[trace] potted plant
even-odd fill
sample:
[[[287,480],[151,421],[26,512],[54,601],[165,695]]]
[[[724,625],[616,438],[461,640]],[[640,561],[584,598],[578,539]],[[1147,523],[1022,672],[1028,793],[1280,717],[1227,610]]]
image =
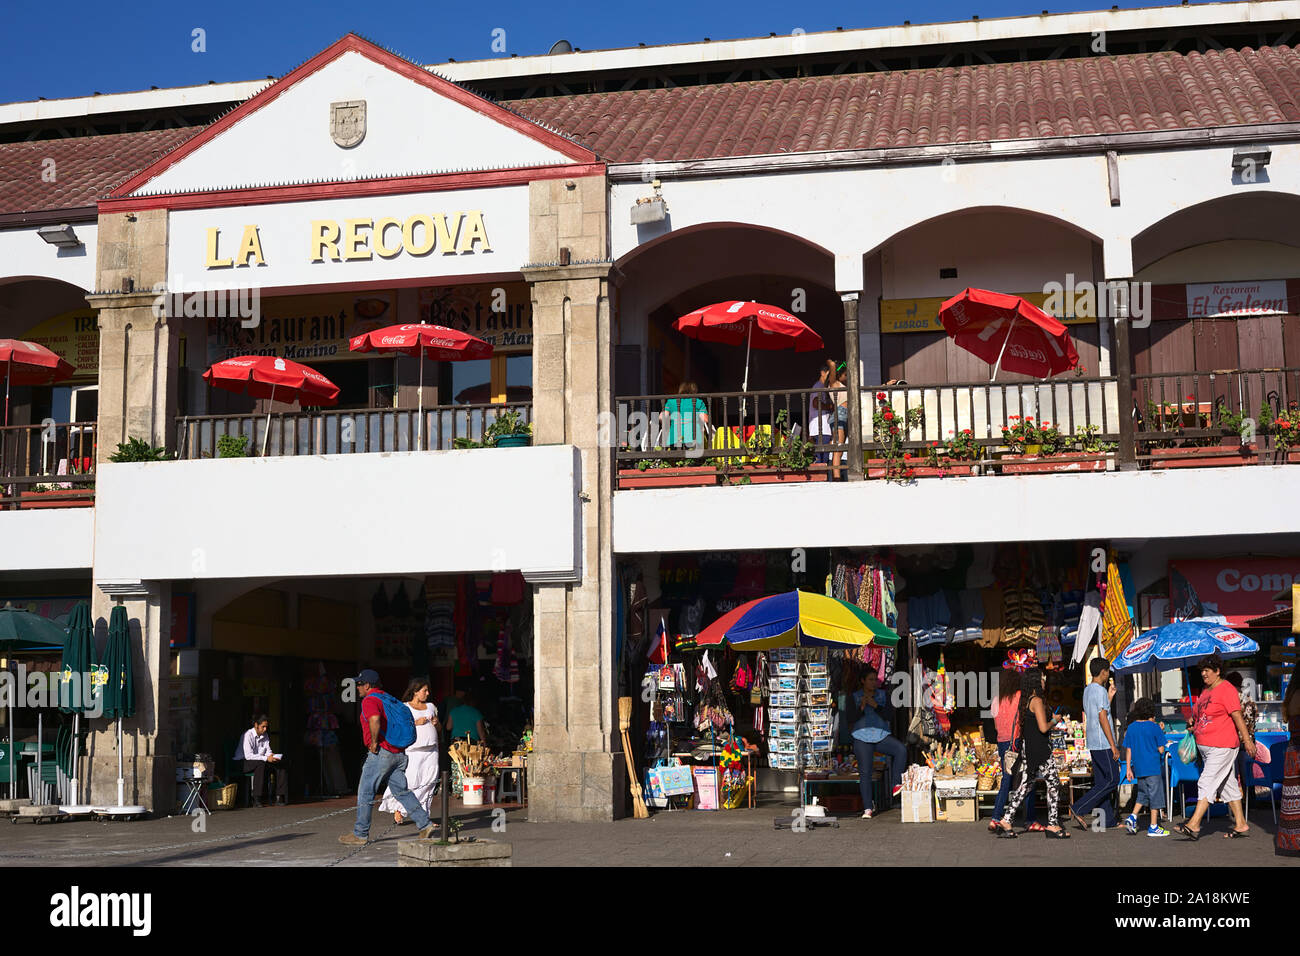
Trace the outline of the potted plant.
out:
[[[1086,447],[1075,449],[1080,439],[1063,436],[1057,427],[1046,421],[1035,422],[1033,416],[1010,416],[1011,426],[1002,426],[1003,439],[1010,451],[999,456],[999,469],[1002,474],[1101,471],[1107,468],[1107,459],[1096,436],[1095,426],[1090,432],[1085,429],[1081,439]]]
[[[967,428],[960,431],[949,430],[950,438],[942,442],[932,441],[926,451],[925,464],[915,469],[917,477],[975,474],[978,470],[977,464],[983,457],[983,448],[974,437],[972,429]]]
[[[883,477],[887,480],[904,482],[916,477],[916,465],[910,453],[904,453],[902,447],[912,430],[920,427],[924,422],[924,410],[919,406],[909,408],[900,414],[893,407],[886,392],[876,392],[873,416],[873,437],[876,443],[881,446],[882,457],[868,459],[867,464],[868,477]]]
[[[813,467],[817,453],[815,444],[792,432],[788,423],[788,411],[784,409],[777,411],[776,418],[770,430],[756,429],[745,442],[745,460],[733,465],[729,459],[719,459],[717,466],[722,475],[722,484],[795,483],[826,480],[829,474],[824,466]]]
[[[240,458],[249,456],[249,436],[224,434],[217,437],[217,458]]]
[[[499,447],[522,447],[531,444],[532,424],[525,421],[521,411],[511,410],[497,416],[484,430],[484,444]]]
[[[137,438],[129,438],[127,442],[119,443],[116,450],[109,458],[110,462],[118,463],[139,462],[152,462],[169,460],[170,457],[164,448],[150,445],[144,440]]]
[[[1219,398],[1210,414],[1210,429],[1220,431],[1220,438],[1188,439],[1179,447],[1153,447],[1151,454],[1161,460],[1153,461],[1152,468],[1159,469],[1190,467],[1212,467],[1254,464],[1258,458],[1258,444],[1244,441],[1256,427],[1254,421],[1267,423],[1268,417],[1263,414],[1253,420],[1241,412],[1230,410],[1225,399]]]

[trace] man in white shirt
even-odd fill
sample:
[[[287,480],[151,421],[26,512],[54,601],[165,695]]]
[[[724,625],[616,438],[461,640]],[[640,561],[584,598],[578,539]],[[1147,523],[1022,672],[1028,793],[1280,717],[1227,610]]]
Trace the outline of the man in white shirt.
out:
[[[269,721],[266,715],[259,715],[254,718],[252,727],[245,732],[235,754],[235,760],[242,760],[244,772],[253,772],[253,806],[262,807],[262,797],[266,788],[266,774],[268,765],[274,765],[276,782],[276,804],[287,805],[288,783],[287,773],[283,767],[283,761],[273,753],[268,734]]]

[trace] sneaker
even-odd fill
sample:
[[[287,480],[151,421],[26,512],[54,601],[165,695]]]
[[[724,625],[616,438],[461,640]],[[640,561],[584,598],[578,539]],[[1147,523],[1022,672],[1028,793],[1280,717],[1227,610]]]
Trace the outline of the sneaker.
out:
[[[339,836],[338,843],[348,846],[366,846],[369,842],[368,838],[358,836],[353,833],[350,833]]]
[[[1138,827],[1138,822],[1136,816],[1131,814],[1124,820],[1124,826],[1131,835],[1135,835]]]
[[[903,789],[902,784],[893,787],[892,792],[892,797],[897,797],[901,793]]]
[[[869,809],[863,811],[861,819],[871,819],[873,816],[873,811]]]
[[[1155,827],[1147,827],[1147,837],[1166,837],[1170,835],[1170,831],[1162,827],[1157,826]]]

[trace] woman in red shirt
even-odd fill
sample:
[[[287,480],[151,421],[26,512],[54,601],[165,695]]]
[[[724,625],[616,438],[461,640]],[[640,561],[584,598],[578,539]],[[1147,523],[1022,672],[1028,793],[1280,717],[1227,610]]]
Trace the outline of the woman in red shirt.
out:
[[[1202,661],[1200,667],[1204,688],[1197,701],[1193,714],[1193,732],[1204,763],[1199,778],[1198,804],[1192,818],[1178,827],[1179,831],[1194,841],[1199,837],[1201,823],[1212,802],[1221,800],[1228,803],[1234,822],[1233,828],[1224,836],[1231,838],[1248,835],[1249,829],[1243,814],[1241,789],[1238,782],[1236,769],[1239,746],[1249,753],[1254,753],[1254,742],[1244,721],[1240,699],[1235,687],[1222,676],[1223,663],[1217,654]]]

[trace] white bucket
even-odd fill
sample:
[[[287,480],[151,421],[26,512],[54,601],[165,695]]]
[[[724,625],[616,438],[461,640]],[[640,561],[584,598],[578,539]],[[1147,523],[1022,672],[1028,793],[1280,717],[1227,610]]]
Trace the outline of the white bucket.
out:
[[[463,805],[468,806],[482,806],[484,802],[484,777],[468,777],[463,779]]]

